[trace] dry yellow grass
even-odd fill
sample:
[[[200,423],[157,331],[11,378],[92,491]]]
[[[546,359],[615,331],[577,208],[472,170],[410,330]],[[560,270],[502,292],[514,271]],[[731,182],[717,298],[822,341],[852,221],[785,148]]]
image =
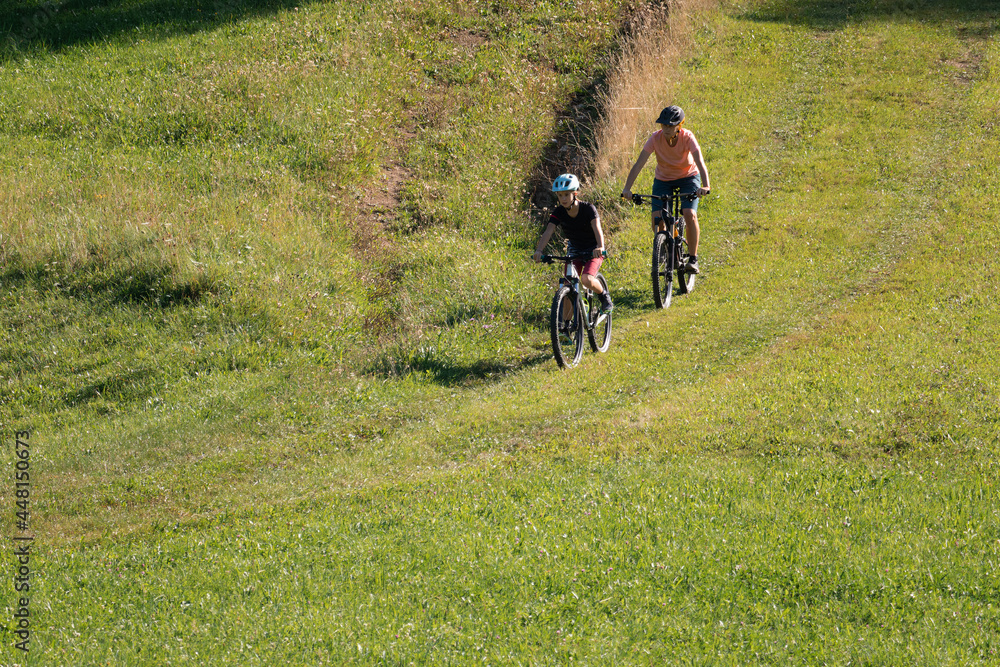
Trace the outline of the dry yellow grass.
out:
[[[631,166],[648,134],[656,129],[654,121],[659,111],[671,103],[679,72],[678,65],[693,42],[694,28],[693,16],[717,5],[716,0],[673,0],[666,12],[660,10],[641,13],[635,19],[634,37],[622,50],[617,63],[611,69],[603,105],[605,112],[596,130],[598,151],[593,164],[596,181],[602,183],[623,178]]]

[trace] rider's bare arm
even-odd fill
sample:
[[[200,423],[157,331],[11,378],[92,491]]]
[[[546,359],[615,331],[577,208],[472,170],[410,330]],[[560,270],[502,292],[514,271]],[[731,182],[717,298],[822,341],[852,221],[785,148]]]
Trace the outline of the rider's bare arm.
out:
[[[640,154],[630,171],[626,180],[625,186],[622,193],[622,197],[627,199],[631,197],[631,188],[635,181],[638,177],[653,151],[642,150]]]
[[[536,262],[540,262],[544,250],[555,231],[556,225],[550,222],[547,225],[540,238],[536,247],[536,251],[533,255],[533,260]]]
[[[700,197],[706,194],[710,191],[710,184],[708,172],[702,153],[698,147],[691,152],[695,164],[699,171],[701,182],[701,187],[697,193]]]
[[[592,229],[595,237],[598,243],[598,247],[594,251],[594,258],[600,258],[605,248],[605,244],[603,230],[599,217],[595,217],[591,222]]]

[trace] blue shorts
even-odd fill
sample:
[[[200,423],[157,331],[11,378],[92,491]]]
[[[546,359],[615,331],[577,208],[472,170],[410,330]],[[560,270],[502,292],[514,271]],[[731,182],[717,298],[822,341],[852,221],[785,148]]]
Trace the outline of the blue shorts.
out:
[[[678,190],[681,195],[694,194],[701,187],[700,174],[696,174],[678,180],[666,181],[654,179],[652,191],[653,195],[661,196],[670,195],[673,190]],[[697,211],[698,199],[696,198],[692,200],[681,199],[681,210],[688,210]],[[653,213],[665,208],[669,201],[665,202],[654,199],[652,202],[652,209]]]

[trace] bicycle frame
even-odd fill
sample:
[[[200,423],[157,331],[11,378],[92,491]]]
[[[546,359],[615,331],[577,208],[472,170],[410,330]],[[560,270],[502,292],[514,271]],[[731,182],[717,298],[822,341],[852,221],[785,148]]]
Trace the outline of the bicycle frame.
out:
[[[684,237],[685,225],[682,208],[682,200],[692,201],[698,198],[697,194],[682,195],[675,189],[668,195],[656,195],[632,194],[632,203],[641,204],[645,199],[666,202],[666,206],[660,211],[661,216],[660,220],[667,228],[662,231],[672,232],[672,237],[682,237],[683,248],[687,246],[687,242]]]
[[[595,318],[590,305],[590,298],[594,293],[582,283],[574,262],[589,259],[591,255],[569,256],[549,256],[543,255],[542,262],[551,263],[555,261],[565,261],[563,276],[559,279],[559,285],[569,287],[574,298],[573,302],[583,309],[585,326],[588,330],[593,331],[608,315],[600,312]]]
[[[687,244],[682,206],[682,199],[692,200],[697,198],[698,194],[682,195],[675,189],[668,195],[654,195],[632,194],[632,201],[636,204],[642,204],[644,200],[657,200],[668,203],[666,207],[661,210],[660,221],[666,229],[655,231],[653,245],[653,258],[651,270],[654,303],[659,308],[667,308],[671,303],[673,291],[672,281],[675,273],[677,277],[679,294],[687,294],[694,287],[694,276],[687,271],[686,250]]]
[[[612,332],[612,312],[601,307],[596,293],[582,281],[574,261],[584,261],[592,257],[590,253],[576,256],[542,256],[542,261],[546,263],[557,261],[565,262],[562,275],[553,298],[550,314],[550,333],[555,361],[563,368],[573,368],[580,360],[583,353],[583,345],[585,336],[592,350],[599,353],[606,352],[610,344]],[[598,281],[604,291],[608,289],[607,280],[598,272],[593,278]]]

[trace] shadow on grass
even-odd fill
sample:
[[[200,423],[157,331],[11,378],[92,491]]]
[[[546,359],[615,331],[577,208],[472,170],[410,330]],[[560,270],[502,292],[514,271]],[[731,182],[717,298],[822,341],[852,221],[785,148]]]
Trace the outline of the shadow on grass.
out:
[[[540,365],[546,361],[551,360],[551,355],[537,353],[518,362],[511,363],[498,360],[482,360],[469,364],[457,364],[446,361],[442,362],[438,361],[427,364],[425,368],[417,368],[417,370],[431,373],[437,383],[447,386],[452,386],[498,379],[512,372]]]
[[[499,380],[513,372],[537,366],[552,360],[551,353],[538,351],[526,355],[516,361],[497,359],[481,359],[471,362],[459,362],[437,354],[422,353],[419,351],[406,358],[402,355],[384,355],[373,363],[367,371],[380,376],[404,376],[413,374],[426,376],[437,384],[444,386],[463,386]]]
[[[42,50],[58,52],[71,47],[113,39],[122,34],[142,33],[144,37],[152,36],[163,38],[213,29],[230,22],[274,14],[303,3],[296,0],[30,0],[26,2],[0,2],[0,62],[7,60],[19,52]]]
[[[64,397],[64,401],[67,406],[73,407],[83,404],[105,401],[133,403],[143,400],[153,395],[158,388],[158,379],[155,372],[150,368],[135,369],[128,369],[91,383]]]
[[[651,287],[649,290],[637,290],[633,289],[621,290],[616,290],[612,289],[612,294],[614,301],[616,316],[622,311],[627,311],[636,313],[640,313],[654,309],[654,305],[652,301]]]
[[[748,19],[769,22],[779,22],[803,25],[822,30],[834,30],[853,23],[875,21],[914,20],[933,23],[956,22],[971,24],[962,28],[965,36],[985,39],[1000,31],[1000,0],[775,0],[745,15]]]
[[[628,314],[641,315],[659,311],[653,300],[652,287],[641,289],[632,289],[613,291],[616,315],[624,315]],[[686,298],[688,295],[678,294],[675,284],[672,300],[673,305]],[[698,289],[696,285],[695,292]]]
[[[162,308],[196,302],[213,291],[209,282],[197,276],[187,280],[178,280],[169,266],[150,266],[129,270],[108,270],[104,267],[92,266],[82,267],[66,275],[50,272],[46,266],[9,268],[0,275],[0,284],[18,289],[29,285],[39,292],[45,293],[58,292],[72,298],[92,299],[113,304],[128,304]]]
[[[600,98],[606,87],[606,72],[599,71],[589,83],[577,90],[558,113],[555,137],[541,154],[528,180],[524,207],[530,211],[534,223],[541,230],[549,220],[550,213],[558,203],[551,189],[553,180],[559,175],[565,173],[574,173],[586,182],[591,172],[591,162],[596,150],[595,131],[601,116]]]

